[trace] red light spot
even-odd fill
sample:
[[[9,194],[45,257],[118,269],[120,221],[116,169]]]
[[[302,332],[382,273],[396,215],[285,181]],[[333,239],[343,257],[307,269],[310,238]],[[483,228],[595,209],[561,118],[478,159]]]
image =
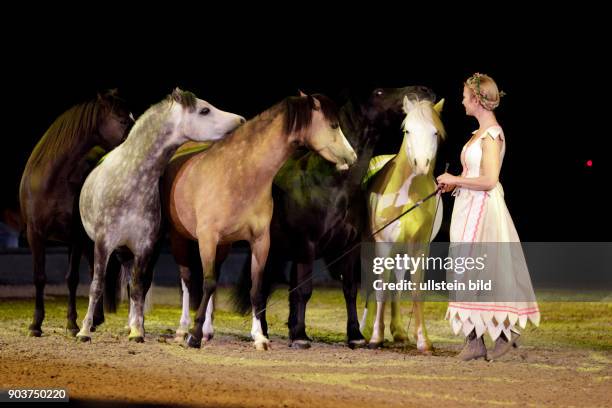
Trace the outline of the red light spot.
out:
[[[587,160],[586,165],[588,167],[592,167],[593,163],[592,160]]]

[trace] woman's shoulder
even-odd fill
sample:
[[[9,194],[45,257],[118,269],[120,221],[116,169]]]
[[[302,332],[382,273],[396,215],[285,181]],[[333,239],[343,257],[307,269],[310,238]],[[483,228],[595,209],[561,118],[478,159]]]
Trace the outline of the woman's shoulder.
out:
[[[480,136],[481,139],[483,139],[488,136],[490,136],[494,141],[495,139],[499,138],[504,141],[504,135],[502,127],[498,124],[497,124],[490,126],[485,129]]]

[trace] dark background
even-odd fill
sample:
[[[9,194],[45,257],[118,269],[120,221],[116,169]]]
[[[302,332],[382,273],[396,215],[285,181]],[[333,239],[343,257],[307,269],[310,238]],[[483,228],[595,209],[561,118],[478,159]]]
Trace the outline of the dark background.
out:
[[[376,30],[361,21],[329,32],[313,24],[292,27],[291,22],[266,29],[256,25],[226,34],[223,29],[207,33],[192,26],[190,30],[167,26],[126,33],[108,21],[103,30],[88,26],[88,21],[69,22],[61,27],[22,27],[4,35],[3,75],[4,79],[3,139],[1,168],[2,207],[16,206],[20,176],[32,148],[55,118],[68,108],[108,88],[118,88],[137,116],[179,85],[220,108],[251,117],[299,89],[311,93],[320,92],[336,98],[345,87],[398,87],[417,84],[431,87],[438,96],[446,99],[443,116],[449,139],[440,147],[435,175],[440,174],[448,160],[452,174],[460,173],[459,152],[477,126],[475,119],[466,117],[461,102],[463,81],[475,71],[490,74],[507,94],[496,112],[507,137],[507,149],[501,176],[507,203],[523,241],[610,241],[607,189],[610,113],[606,111],[609,68],[603,63],[608,46],[604,46],[603,27],[595,22],[586,29],[560,22],[525,18],[496,31],[484,31],[466,23],[445,31],[432,28],[420,35],[404,25],[378,24]],[[447,240],[452,198],[445,198],[445,225],[438,239]],[[593,160],[593,167],[586,167],[586,160]]]

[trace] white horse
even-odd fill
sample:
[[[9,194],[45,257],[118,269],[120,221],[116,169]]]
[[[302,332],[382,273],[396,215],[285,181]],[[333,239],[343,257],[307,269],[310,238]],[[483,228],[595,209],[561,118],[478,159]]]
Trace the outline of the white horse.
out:
[[[438,143],[446,134],[439,116],[443,106],[444,99],[434,105],[432,101],[426,100],[412,101],[404,97],[404,110],[406,116],[402,125],[405,138],[397,155],[380,156],[373,158],[370,163],[369,176],[373,178],[368,188],[370,232],[377,231],[437,188],[433,175]],[[427,250],[429,242],[436,236],[440,227],[443,212],[441,200],[438,195],[435,200],[428,200],[408,214],[393,222],[374,237],[376,242],[399,243],[422,248]],[[372,315],[368,316],[369,309],[367,301],[360,327],[366,337],[370,332],[369,347],[380,346],[384,340],[384,318],[385,300],[377,296],[375,320],[372,327]],[[414,332],[418,350],[424,352],[432,351],[432,345],[428,338],[424,323],[422,301],[414,300],[415,327]],[[402,324],[397,291],[392,302],[391,333],[395,341],[406,341],[408,337]],[[388,253],[375,255],[396,256],[390,246],[377,245],[377,249]],[[413,276],[412,282],[421,282],[423,277],[423,270],[419,267]],[[394,270],[396,282],[401,282],[406,271]]]
[[[91,172],[84,184],[80,197],[79,208],[85,230],[94,243],[94,274],[90,289],[88,310],[81,329],[77,336],[81,341],[90,341],[94,306],[102,293],[108,259],[115,250],[121,254],[122,269],[131,276],[130,299],[129,339],[139,342],[144,341],[144,297],[150,286],[152,278],[151,256],[159,237],[161,215],[159,189],[159,179],[169,160],[180,145],[189,140],[206,141],[217,141],[246,121],[242,116],[220,110],[203,100],[197,99],[193,93],[183,91],[177,88],[168,98],[150,108],[136,121],[125,142],[108,154],[103,162]]]

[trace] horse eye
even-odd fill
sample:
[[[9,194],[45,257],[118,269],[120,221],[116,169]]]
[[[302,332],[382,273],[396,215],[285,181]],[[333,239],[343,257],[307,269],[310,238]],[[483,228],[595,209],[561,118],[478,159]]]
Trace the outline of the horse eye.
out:
[[[210,113],[210,109],[206,107],[200,110],[199,114],[204,116]]]
[[[375,95],[380,96],[384,95],[383,94],[383,90],[382,89],[379,89],[375,90]]]
[[[333,123],[332,125],[331,123],[331,128],[334,129],[334,130],[339,128],[339,123]]]

